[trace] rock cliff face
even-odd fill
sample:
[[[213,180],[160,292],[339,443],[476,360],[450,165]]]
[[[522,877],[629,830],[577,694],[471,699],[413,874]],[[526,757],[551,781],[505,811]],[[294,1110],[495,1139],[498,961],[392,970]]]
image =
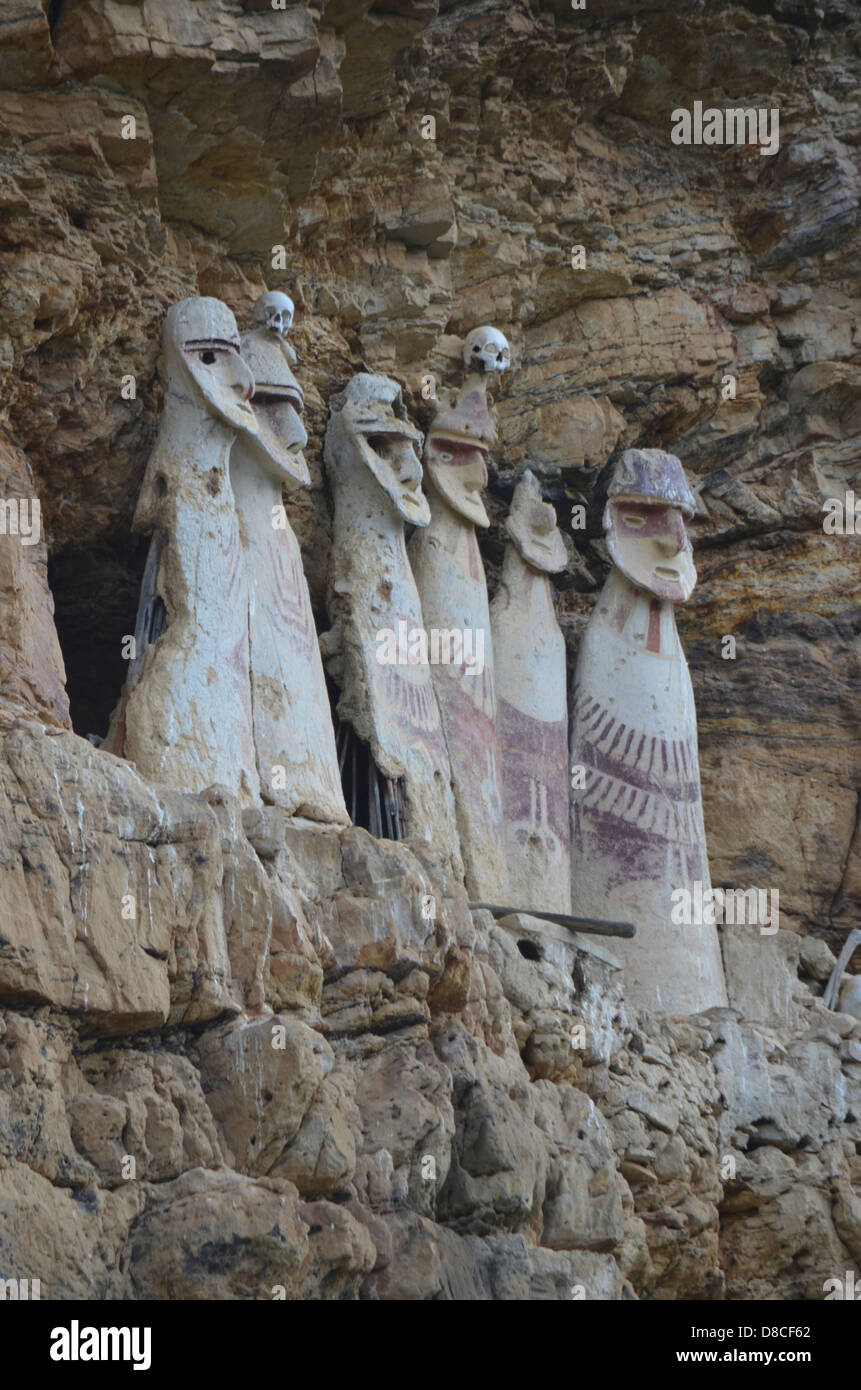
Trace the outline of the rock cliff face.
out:
[[[0,1278],[40,1278],[43,1298],[822,1298],[825,1279],[861,1273],[861,1022],[823,1007],[820,995],[846,930],[861,922],[859,536],[823,528],[824,500],[860,494],[861,18],[854,0],[756,0],[736,5],[548,0],[339,0],[274,9],[266,0],[5,0],[0,39],[0,481],[5,499],[39,496],[44,537],[32,547],[0,535]],[[627,1011],[611,944],[559,940],[522,920],[473,913],[440,861],[352,828],[332,831],[238,804],[226,791],[166,792],[83,737],[103,734],[126,671],[121,638],[132,631],[145,553],[129,527],[159,413],[156,359],[165,309],[191,293],[223,298],[246,328],[255,297],[268,285],[293,296],[313,488],[290,509],[322,627],[331,523],[321,459],[327,400],[359,369],[400,380],[414,420],[429,422],[421,378],[445,379],[475,323],[500,324],[515,358],[501,388],[486,564],[493,589],[504,547],[499,518],[525,465],[540,479],[571,542],[555,588],[571,661],[608,566],[597,518],[572,531],[570,517],[616,446],[664,447],[682,457],[700,506],[691,528],[701,581],[679,622],[694,681],[713,883],[780,890],[780,932],[726,925],[721,934],[731,1008],[684,1020]],[[779,109],[780,151],[672,143],[670,113],[695,104]]]

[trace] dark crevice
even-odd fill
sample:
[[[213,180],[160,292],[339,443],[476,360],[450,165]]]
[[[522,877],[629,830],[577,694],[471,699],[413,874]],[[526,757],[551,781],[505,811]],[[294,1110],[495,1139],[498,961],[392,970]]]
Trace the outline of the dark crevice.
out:
[[[335,712],[338,696],[333,684],[328,681],[336,738],[336,745],[343,792],[347,810],[353,824],[365,829],[376,837],[398,841],[405,838],[405,793],[402,779],[392,779],[385,776],[376,765],[370,748],[348,723],[339,720]]]
[[[537,961],[542,960],[542,953],[539,947],[535,943],[525,938],[518,940],[517,945],[521,955],[528,960]]]
[[[90,545],[67,545],[55,551],[49,558],[48,575],[55,605],[55,622],[66,670],[72,725],[77,734],[103,737],[128,672],[129,662],[123,653],[124,640],[135,633],[140,590],[150,539],[131,537],[125,527],[102,535]]]
[[[53,35],[57,23],[66,0],[49,0],[46,11],[49,28],[49,32]]]

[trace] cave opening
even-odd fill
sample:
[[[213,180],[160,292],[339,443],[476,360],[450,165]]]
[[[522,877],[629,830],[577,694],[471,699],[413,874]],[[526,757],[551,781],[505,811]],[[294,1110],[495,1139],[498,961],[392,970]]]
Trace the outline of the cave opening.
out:
[[[376,765],[370,748],[347,722],[339,720],[336,710],[338,695],[333,683],[327,679],[335,729],[338,762],[346,808],[352,823],[367,830],[376,837],[398,841],[405,837],[405,789],[403,779],[388,778]]]
[[[48,578],[55,605],[55,623],[65,665],[72,724],[75,733],[103,738],[128,671],[128,661],[123,653],[124,639],[134,634],[141,586],[150,538],[131,536],[126,528],[118,528],[87,544],[68,543],[55,549],[48,558]]]

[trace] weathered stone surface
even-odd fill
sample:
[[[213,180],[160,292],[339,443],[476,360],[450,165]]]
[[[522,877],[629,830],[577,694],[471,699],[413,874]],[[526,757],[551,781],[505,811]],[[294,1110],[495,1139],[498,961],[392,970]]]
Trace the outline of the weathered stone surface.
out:
[[[233,3],[5,0],[0,36],[0,393],[3,495],[40,498],[44,544],[13,551],[0,535],[2,787],[0,798],[0,1276],[40,1278],[43,1298],[300,1298],[570,1300],[577,1285],[588,1299],[822,1299],[826,1278],[860,1272],[861,1034],[856,1016],[822,1007],[827,974],[861,907],[857,534],[823,531],[823,503],[861,490],[858,408],[858,35],[853,7],[591,0],[581,13],[564,0],[375,6]],[[574,544],[555,586],[571,665],[608,567],[595,518],[570,523],[615,447],[656,446],[682,456],[699,504],[691,528],[701,583],[678,618],[698,706],[703,797],[713,882],[780,889],[778,941],[724,939],[733,1008],[690,1019],[627,1018],[614,954],[595,939],[558,939],[529,919],[473,915],[444,857],[292,820],[278,807],[243,807],[227,788],[166,794],[66,729],[44,560],[76,731],[102,735],[126,673],[121,639],[132,632],[145,556],[129,527],[159,418],[158,336],[168,306],[187,296],[216,296],[246,325],[263,290],[281,286],[295,299],[311,488],[284,497],[322,628],[333,529],[321,458],[329,401],[357,371],[393,377],[417,426],[431,423],[426,377],[448,381],[474,324],[504,324],[516,369],[502,379],[480,554],[492,595],[498,586],[506,508],[524,466],[531,466]],[[694,100],[781,108],[781,153],[672,146],[669,112]],[[254,1036],[281,1018],[311,1045],[286,1051],[269,1078],[289,1123],[262,1122],[272,1174],[237,1172],[258,1132],[254,1096],[237,1067],[235,1013]],[[204,1054],[221,1116],[213,1117],[199,1065]]]
[[[130,1245],[128,1279],[133,1298],[247,1299],[302,1298],[325,1283],[330,1298],[356,1297],[360,1281],[373,1262],[373,1246],[366,1232],[344,1209],[321,1201],[304,1207],[291,1183],[266,1179],[255,1181],[232,1172],[214,1174],[195,1168],[176,1181],[150,1190],[150,1206],[137,1225]]]
[[[295,1138],[316,1092],[335,1062],[328,1043],[306,1024],[275,1014],[254,1021],[239,1019],[222,1029],[209,1030],[200,1047],[200,1070],[207,1102],[222,1135],[230,1166],[257,1177],[272,1172],[287,1145]]]
[[[744,1018],[778,1027],[798,1024],[802,1014],[801,1008],[795,1001],[800,953],[803,943],[798,936],[787,930],[763,933],[758,925],[724,924],[721,933],[721,943],[730,1005],[739,1010]]]
[[[0,1229],[0,1261],[5,1277],[40,1281],[40,1298],[112,1299],[125,1297],[126,1283],[118,1267],[118,1252],[143,1208],[142,1191],[130,1183],[114,1194],[91,1187],[71,1190],[57,1187],[25,1165],[16,1163],[0,1168]]]
[[[0,964],[3,997],[9,1001],[51,1003],[86,1017],[89,1026],[105,1031],[131,1031],[173,1020],[209,1019],[229,1006],[229,964],[223,935],[216,825],[205,804],[180,794],[159,798],[128,765],[101,753],[74,735],[19,720],[3,739],[5,826]]]
[[[187,1058],[169,1053],[151,1054],[122,1051],[112,1055],[93,1053],[80,1064],[86,1088],[72,1095],[69,1105],[72,1138],[78,1151],[93,1164],[105,1186],[118,1186],[129,1177],[123,1170],[128,1158],[134,1159],[134,1178],[147,1182],[158,1182],[179,1177],[187,1168],[219,1166],[222,1156],[215,1126],[202,1089],[199,1075]]]
[[[3,673],[1,690],[4,707],[25,714],[34,713],[48,723],[70,728],[69,702],[65,687],[65,670],[54,623],[54,603],[47,581],[47,550],[41,524],[41,504],[34,492],[32,476],[22,451],[0,436],[0,484],[7,507],[0,537],[0,655]]]

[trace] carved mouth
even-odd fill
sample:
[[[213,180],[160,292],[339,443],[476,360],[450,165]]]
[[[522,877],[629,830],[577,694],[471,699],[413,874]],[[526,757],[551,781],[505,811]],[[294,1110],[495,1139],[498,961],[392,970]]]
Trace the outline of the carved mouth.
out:
[[[389,441],[398,441],[410,443],[422,439],[419,431],[413,429],[409,423],[374,415],[356,417],[352,422],[359,439],[370,444],[378,450]]]
[[[387,458],[395,452],[393,446],[408,444],[406,436],[392,432],[377,433],[370,433],[366,436],[369,447],[382,456]]]
[[[680,578],[680,572],[674,568],[666,566],[655,566],[654,573],[662,578],[674,580]]]
[[[301,391],[291,386],[281,386],[272,384],[258,385],[255,390],[254,399],[261,404],[270,403],[286,402],[294,407],[297,413],[301,415],[304,409],[304,397]]]
[[[364,447],[378,459],[391,473],[398,484],[407,495],[407,501],[410,493],[416,494],[418,501],[421,479],[421,470],[412,439],[400,432],[386,431],[369,433],[360,437]]]
[[[430,440],[436,447],[443,448],[448,444],[462,447],[466,446],[472,450],[478,450],[484,456],[485,462],[490,446],[490,441],[485,441],[481,435],[464,432],[453,431],[448,430],[444,433],[431,433]],[[460,462],[460,460],[453,460],[453,462]]]

